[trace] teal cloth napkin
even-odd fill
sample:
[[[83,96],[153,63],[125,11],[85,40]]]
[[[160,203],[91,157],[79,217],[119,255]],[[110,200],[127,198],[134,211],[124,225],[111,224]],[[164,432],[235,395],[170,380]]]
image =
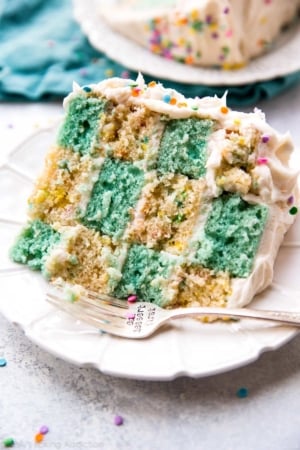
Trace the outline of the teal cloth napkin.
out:
[[[91,46],[72,16],[72,7],[71,0],[0,0],[0,100],[14,100],[26,99],[34,101],[64,97],[71,89],[73,80],[82,85],[94,83],[111,76],[120,76],[134,78],[138,74],[111,60]],[[177,89],[187,96],[221,95],[228,89],[228,103],[232,105],[255,105],[259,100],[271,98],[300,80],[300,72],[265,82],[241,86],[230,87],[226,86],[211,87],[202,85],[192,85],[161,80],[166,86]],[[147,82],[154,78],[145,76]]]

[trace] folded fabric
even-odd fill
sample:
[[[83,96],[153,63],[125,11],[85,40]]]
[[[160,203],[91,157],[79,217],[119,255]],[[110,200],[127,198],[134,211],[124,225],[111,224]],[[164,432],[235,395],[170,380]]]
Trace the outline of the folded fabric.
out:
[[[34,101],[64,97],[71,89],[73,80],[82,85],[97,82],[105,77],[119,76],[135,78],[137,74],[123,66],[109,59],[102,53],[92,47],[78,25],[73,19],[71,0],[52,0],[48,2],[41,0],[1,0],[0,8],[0,100],[15,100],[26,99]],[[228,87],[223,86],[213,87],[201,85],[192,85],[162,80],[165,85],[180,91],[187,96],[223,95],[228,90],[228,103],[234,105],[253,105],[263,99],[271,98],[300,80],[300,72],[287,76],[264,82],[241,86]],[[146,80],[150,81],[153,77],[145,76]]]

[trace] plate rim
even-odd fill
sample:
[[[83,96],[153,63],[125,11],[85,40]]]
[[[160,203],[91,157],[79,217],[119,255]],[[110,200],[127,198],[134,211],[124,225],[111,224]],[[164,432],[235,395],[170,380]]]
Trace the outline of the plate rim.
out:
[[[273,50],[250,61],[245,68],[238,70],[224,70],[187,66],[177,62],[168,60],[152,53],[138,44],[112,30],[95,12],[99,6],[99,0],[91,0],[84,2],[80,0],[73,0],[73,11],[74,17],[93,46],[104,53],[113,60],[128,69],[143,73],[147,75],[175,82],[194,85],[221,86],[236,86],[266,81],[279,77],[287,76],[300,70],[300,58],[291,58],[295,53],[296,47],[300,45],[300,21],[295,26],[292,37],[285,44],[278,46]],[[132,57],[128,58],[127,50]]]
[[[252,345],[251,350],[243,357],[234,358],[224,364],[218,364],[218,367],[206,369],[200,368],[198,364],[193,370],[183,365],[175,370],[174,366],[170,365],[170,370],[163,373],[156,373],[148,374],[131,372],[129,367],[127,370],[112,370],[107,367],[103,367],[100,360],[89,360],[83,361],[65,354],[63,348],[51,345],[35,332],[31,324],[40,320],[45,316],[45,312],[40,312],[41,317],[35,315],[27,324],[26,317],[22,319],[14,317],[4,306],[5,302],[0,300],[0,313],[10,322],[19,326],[27,337],[41,348],[53,355],[72,364],[82,367],[94,367],[102,373],[108,375],[131,379],[154,381],[169,381],[182,376],[193,378],[200,378],[217,375],[226,372],[245,366],[257,360],[261,355],[267,351],[275,350],[284,345],[294,338],[299,332],[298,328],[288,327],[276,327],[283,333],[278,333],[272,344],[268,344],[258,345],[255,339],[256,345]],[[34,139],[39,138],[43,139],[44,133],[49,133],[52,137],[56,132],[60,124],[61,118],[54,123],[35,131],[11,149],[7,154],[4,162],[0,163],[0,171],[8,165],[10,157],[18,151],[20,151]],[[23,265],[21,273],[25,273],[31,277],[37,277],[40,285],[39,288],[42,289],[46,282],[39,273],[33,272]],[[42,309],[47,307],[47,311],[55,311],[54,307],[50,308],[45,299],[40,299]],[[0,271],[0,286],[2,280],[13,274],[5,275]],[[108,336],[109,341],[119,338]],[[56,314],[61,314],[57,310]]]

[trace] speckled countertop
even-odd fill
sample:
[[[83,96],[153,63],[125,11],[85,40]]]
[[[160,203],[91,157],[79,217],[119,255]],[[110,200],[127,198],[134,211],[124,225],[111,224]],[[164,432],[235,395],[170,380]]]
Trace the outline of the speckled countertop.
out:
[[[104,375],[92,368],[80,368],[58,359],[39,348],[28,340],[23,331],[0,315],[0,357],[7,359],[7,365],[0,368],[0,449],[4,438],[13,436],[16,449],[60,449],[67,450],[80,449],[123,450],[241,450],[300,450],[300,335],[279,349],[262,355],[259,360],[247,366],[223,374],[201,379],[179,378],[173,381],[152,382],[123,379]],[[6,149],[12,148],[35,129],[54,120],[61,112],[60,104],[0,104],[0,133]],[[281,131],[291,130],[295,143],[300,147],[300,85],[271,101],[259,105],[267,114],[268,122]],[[34,443],[34,436],[42,425],[47,425],[50,431],[40,444]],[[123,426],[115,426],[114,419],[117,414],[124,418]],[[240,388],[246,388],[248,396],[240,399],[236,394]]]

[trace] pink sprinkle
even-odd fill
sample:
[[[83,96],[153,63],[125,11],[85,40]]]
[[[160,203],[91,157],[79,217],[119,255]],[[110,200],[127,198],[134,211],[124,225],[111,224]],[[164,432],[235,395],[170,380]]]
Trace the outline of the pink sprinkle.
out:
[[[124,71],[121,73],[121,77],[127,79],[131,76],[130,75],[128,71]]]
[[[122,425],[124,421],[122,416],[118,415],[117,414],[114,418],[114,424],[118,426]]]
[[[262,137],[262,142],[265,143],[269,142],[269,138],[270,140],[269,136],[265,135],[263,136]]]
[[[133,303],[137,301],[137,296],[135,295],[132,295],[128,296],[127,300],[129,303]]]
[[[79,72],[80,76],[85,77],[88,73],[86,69],[84,68],[80,69]]]
[[[45,425],[41,426],[41,427],[39,431],[39,433],[44,435],[48,433],[49,432],[49,428]]]
[[[268,162],[268,158],[264,157],[261,157],[257,159],[257,163],[260,165],[267,164]]]
[[[225,35],[227,36],[225,37],[229,37],[227,38],[232,37],[233,33],[234,32],[230,29],[231,30],[226,31]]]
[[[128,312],[126,315],[127,319],[134,319],[135,318],[135,314],[133,313]]]

